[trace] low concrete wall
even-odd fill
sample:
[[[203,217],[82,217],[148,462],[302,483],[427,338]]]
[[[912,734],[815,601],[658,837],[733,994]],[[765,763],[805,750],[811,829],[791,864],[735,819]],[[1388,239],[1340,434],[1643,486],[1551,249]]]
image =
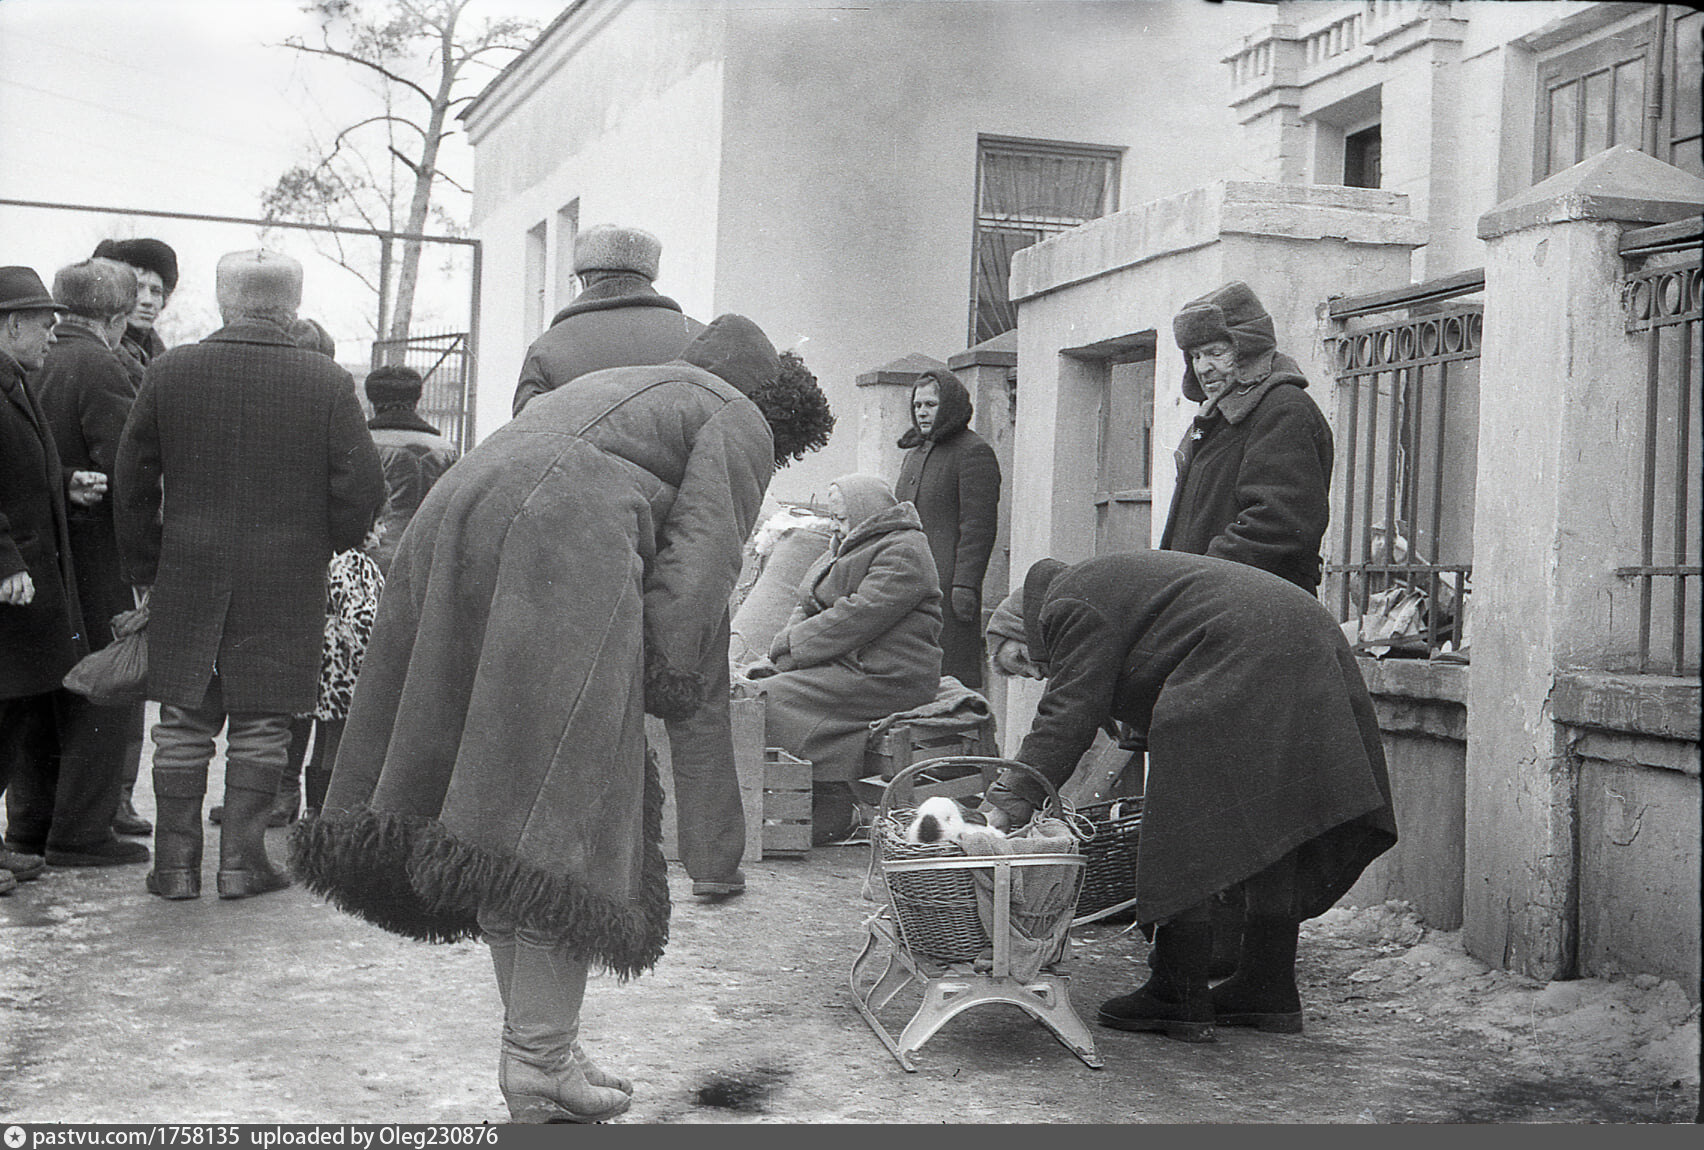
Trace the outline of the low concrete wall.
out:
[[[1400,837],[1394,849],[1372,863],[1341,902],[1351,906],[1374,905],[1393,899],[1406,900],[1429,926],[1449,931],[1461,927],[1465,840],[1466,696],[1469,667],[1414,660],[1359,660],[1379,717]]]
[[[1700,774],[1698,681],[1646,676],[1574,673],[1559,676],[1552,702],[1577,762],[1580,887],[1578,953],[1580,975],[1650,973],[1678,980],[1696,999],[1700,972]]]

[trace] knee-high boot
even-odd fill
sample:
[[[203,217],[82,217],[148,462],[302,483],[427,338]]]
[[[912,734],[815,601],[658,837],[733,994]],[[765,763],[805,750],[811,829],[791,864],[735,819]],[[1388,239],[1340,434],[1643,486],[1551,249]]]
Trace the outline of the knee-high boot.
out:
[[[491,952],[500,998],[507,1014],[509,1006],[516,942],[513,932],[502,928],[491,928],[482,923],[483,938]],[[571,1046],[572,1053],[589,1083],[595,1086],[609,1087],[631,1095],[633,1091],[633,1084],[629,1079],[605,1070],[594,1062],[576,1037]]]
[[[1129,1031],[1159,1031],[1182,1042],[1215,1042],[1214,1011],[1208,975],[1212,949],[1212,925],[1204,918],[1199,921],[1173,922],[1157,926],[1150,963],[1152,974],[1147,983],[1132,993],[1108,1000],[1100,1006],[1097,1019],[1101,1025]]]
[[[1274,1033],[1302,1033],[1303,1017],[1294,975],[1299,926],[1295,919],[1250,915],[1245,923],[1237,973],[1211,990],[1217,1021],[1226,1026],[1252,1027]]]
[[[207,782],[207,763],[201,760],[195,765],[175,765],[170,762],[170,751],[157,747],[152,773],[156,802],[156,825],[154,829],[154,866],[145,879],[146,889],[151,893],[170,900],[195,899],[200,895],[203,840],[201,817]]]
[[[220,859],[217,881],[219,896],[225,899],[245,898],[283,889],[290,885],[290,879],[273,867],[266,853],[264,838],[268,817],[276,796],[279,772],[276,766],[235,760],[227,760],[224,809],[220,840]]]
[[[284,827],[294,822],[300,812],[303,771],[310,734],[318,741],[323,732],[316,732],[316,722],[310,718],[293,718],[290,724],[290,743],[283,770],[280,774],[276,796],[268,815],[267,823],[268,827]]]
[[[579,1014],[587,976],[587,962],[570,956],[562,946],[487,928],[486,936],[505,1009],[498,1082],[513,1121],[528,1123],[596,1123],[617,1116],[631,1106],[631,1093],[614,1084],[594,1083],[577,1044]]]

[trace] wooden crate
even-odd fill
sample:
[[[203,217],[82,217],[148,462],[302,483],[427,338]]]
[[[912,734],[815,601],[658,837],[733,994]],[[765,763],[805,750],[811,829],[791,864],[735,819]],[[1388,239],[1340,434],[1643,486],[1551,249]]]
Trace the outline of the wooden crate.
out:
[[[915,762],[945,756],[983,756],[997,753],[992,747],[992,721],[974,730],[952,730],[899,722],[891,726],[866,746],[865,775],[888,779]]]
[[[800,857],[810,850],[812,843],[812,764],[779,748],[770,747],[765,749],[762,803],[762,852],[764,857]]]

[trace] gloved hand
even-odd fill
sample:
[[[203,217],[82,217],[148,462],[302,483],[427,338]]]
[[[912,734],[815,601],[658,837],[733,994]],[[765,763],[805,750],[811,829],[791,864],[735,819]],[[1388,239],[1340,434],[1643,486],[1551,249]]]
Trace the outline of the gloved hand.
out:
[[[999,779],[989,786],[984,796],[980,809],[987,819],[989,825],[1003,832],[1022,827],[1030,821],[1036,808],[1030,801],[1010,790],[1003,779]]]
[[[956,586],[951,589],[951,609],[957,619],[964,622],[977,622],[980,612],[979,595],[974,588]]]

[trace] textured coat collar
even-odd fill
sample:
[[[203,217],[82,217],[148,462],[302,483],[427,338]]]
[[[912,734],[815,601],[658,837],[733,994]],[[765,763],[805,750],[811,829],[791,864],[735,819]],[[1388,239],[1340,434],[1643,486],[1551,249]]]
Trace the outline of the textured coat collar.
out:
[[[1251,384],[1240,384],[1238,388],[1222,394],[1216,401],[1209,401],[1197,417],[1198,431],[1216,412],[1223,415],[1227,423],[1234,425],[1239,424],[1253,412],[1271,389],[1280,384],[1291,384],[1304,388],[1308,385],[1297,364],[1286,355],[1277,354],[1272,357],[1271,370]]]
[[[913,503],[902,502],[868,517],[852,528],[836,553],[843,554],[862,543],[877,536],[895,531],[908,529],[921,530],[921,524]]]
[[[240,321],[228,325],[205,337],[201,343],[228,342],[274,345],[295,348],[294,342],[282,328],[264,321]]]
[[[554,326],[570,316],[596,311],[632,307],[656,307],[681,312],[682,308],[677,302],[657,292],[641,276],[611,278],[589,286],[571,303],[552,318],[550,326]]]

